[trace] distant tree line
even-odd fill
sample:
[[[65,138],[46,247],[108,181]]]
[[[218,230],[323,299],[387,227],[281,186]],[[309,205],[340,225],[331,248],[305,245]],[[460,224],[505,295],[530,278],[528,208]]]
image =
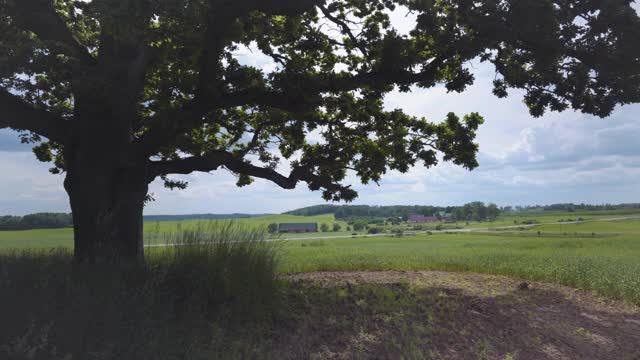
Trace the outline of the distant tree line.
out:
[[[412,215],[416,214],[428,216],[433,216],[439,212],[451,212],[454,207],[418,206],[380,206],[358,205],[317,205],[286,212],[285,214],[304,216],[312,216],[326,214],[334,214],[336,219],[365,218],[382,218],[401,217],[405,219]]]
[[[493,221],[500,215],[500,210],[497,205],[492,203],[486,204],[482,202],[472,202],[460,207],[455,207],[451,214],[450,220],[455,221]]]
[[[0,230],[19,230],[42,229],[62,228],[69,227],[73,225],[71,214],[59,213],[38,213],[22,216],[0,216]]]
[[[62,228],[71,227],[73,223],[71,214],[63,213],[36,213],[23,216],[0,216],[0,231],[11,230],[20,230],[43,229]],[[224,219],[249,218],[263,216],[268,214],[235,214],[199,214],[177,215],[148,215],[144,216],[144,221],[152,221],[156,222],[161,221],[203,220]]]
[[[286,214],[302,216],[312,216],[324,214],[334,214],[335,218],[353,223],[358,219],[365,219],[369,223],[375,223],[377,219],[381,218],[406,220],[412,215],[438,216],[444,214],[449,214],[452,221],[481,221],[494,220],[500,213],[500,208],[494,204],[486,204],[482,202],[472,202],[461,206],[421,206],[417,205],[411,206],[404,206],[400,205],[394,206],[341,205],[317,205],[286,212]]]
[[[612,204],[588,204],[582,203],[578,204],[570,203],[556,203],[558,204],[542,205],[512,206],[506,206],[500,209],[505,212],[518,211],[529,211],[533,210],[552,211],[565,211],[570,212],[579,211],[610,210],[616,210],[640,208],[640,203]]]

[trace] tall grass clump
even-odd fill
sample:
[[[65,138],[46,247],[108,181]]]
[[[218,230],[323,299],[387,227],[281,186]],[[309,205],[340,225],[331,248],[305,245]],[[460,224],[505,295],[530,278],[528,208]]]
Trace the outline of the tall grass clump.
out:
[[[73,265],[71,251],[62,249],[47,251],[27,250],[6,252],[0,256],[0,359],[188,359],[254,357],[252,341],[259,341],[260,329],[267,328],[281,301],[281,283],[277,276],[278,244],[263,241],[267,235],[265,230],[249,228],[230,222],[212,222],[162,235],[162,240],[170,246],[147,249],[145,265]]]
[[[147,250],[147,267],[177,296],[182,296],[196,302],[206,299],[210,304],[202,303],[197,306],[207,306],[214,304],[225,307],[225,314],[233,314],[245,316],[253,319],[269,312],[269,308],[273,305],[273,301],[280,288],[281,282],[278,278],[278,242],[265,241],[269,235],[263,227],[249,227],[232,221],[220,222],[200,222],[194,227],[163,234],[165,245]]]

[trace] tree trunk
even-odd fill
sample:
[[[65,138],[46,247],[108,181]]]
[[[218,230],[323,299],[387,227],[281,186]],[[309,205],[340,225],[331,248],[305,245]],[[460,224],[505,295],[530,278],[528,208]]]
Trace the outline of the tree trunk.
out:
[[[74,258],[77,263],[139,263],[143,261],[143,208],[150,180],[147,171],[149,162],[147,156],[135,150],[134,137],[134,125],[138,118],[138,100],[142,91],[142,81],[137,82],[130,79],[131,72],[130,63],[124,60],[137,56],[137,49],[112,47],[111,38],[102,39],[101,46],[112,51],[109,55],[113,57],[97,65],[96,71],[81,75],[77,82],[72,128],[69,140],[64,144],[65,188],[69,196],[74,225]],[[133,86],[132,81],[138,85]]]
[[[79,263],[143,263],[143,208],[148,189],[148,184],[144,166],[132,166],[124,167],[107,155],[97,156],[89,151],[74,151],[72,162],[67,160],[67,175],[65,181],[65,188],[70,198],[74,227],[74,260]]]

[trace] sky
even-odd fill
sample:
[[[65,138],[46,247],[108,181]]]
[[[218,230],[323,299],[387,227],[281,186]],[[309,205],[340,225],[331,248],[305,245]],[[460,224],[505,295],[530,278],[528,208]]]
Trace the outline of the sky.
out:
[[[389,171],[379,184],[362,185],[353,175],[347,179],[360,194],[353,204],[381,205],[458,205],[473,201],[493,202],[499,205],[526,205],[570,202],[579,203],[619,203],[640,202],[640,104],[619,107],[607,118],[603,119],[573,111],[546,114],[540,118],[530,117],[521,92],[512,91],[507,99],[499,99],[491,94],[494,71],[490,65],[474,62],[470,64],[476,78],[476,82],[463,93],[447,93],[443,87],[415,89],[410,93],[391,93],[384,99],[387,109],[399,108],[412,115],[423,116],[432,121],[442,121],[448,112],[453,111],[460,115],[478,111],[486,120],[478,132],[477,141],[481,147],[478,156],[480,166],[471,172],[447,162],[427,170],[419,166],[404,174]],[[237,189],[234,176],[222,170],[210,173],[195,173],[174,178],[186,180],[191,184],[186,190],[167,191],[159,180],[151,184],[150,191],[156,200],[145,207],[145,214],[232,213],[278,213],[305,206],[324,203],[319,192],[312,192],[301,182],[295,190],[285,190],[267,181],[259,179],[247,187]],[[30,146],[21,144],[15,132],[0,129],[0,215],[20,215],[36,212],[70,212],[68,198],[62,186],[64,175],[52,175],[47,170],[51,165],[38,162],[31,152]],[[274,67],[266,56],[247,50],[237,53],[240,61],[268,70]],[[394,23],[405,26],[411,21],[400,14],[394,14]]]

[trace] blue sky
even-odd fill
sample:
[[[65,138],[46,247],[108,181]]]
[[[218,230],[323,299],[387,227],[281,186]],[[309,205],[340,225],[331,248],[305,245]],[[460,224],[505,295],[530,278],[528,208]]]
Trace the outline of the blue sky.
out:
[[[477,111],[487,119],[479,130],[477,140],[480,145],[479,168],[470,172],[446,162],[428,170],[418,167],[405,174],[391,172],[377,185],[361,185],[354,176],[349,179],[361,196],[353,203],[376,205],[409,204],[454,205],[477,200],[505,205],[571,202],[606,203],[640,202],[640,104],[620,107],[608,118],[602,119],[571,111],[547,114],[541,118],[531,117],[522,101],[522,93],[513,91],[507,99],[498,99],[491,94],[491,83],[494,77],[493,69],[486,64],[472,63],[476,79],[475,84],[462,94],[449,94],[441,87],[426,90],[416,89],[410,93],[392,93],[385,99],[388,109],[399,108],[410,114],[424,116],[433,121],[441,121],[449,110],[461,114]],[[280,212],[299,207],[323,203],[319,192],[310,192],[302,182],[295,190],[284,190],[271,183],[259,179],[246,188],[235,188],[235,177],[223,170],[211,173],[199,173],[178,177],[191,183],[185,191],[168,191],[157,181],[150,186],[156,200],[146,208],[146,214],[218,213],[241,212],[251,213]],[[69,211],[68,199],[62,185],[63,176],[47,173],[49,165],[37,162],[27,146],[20,143],[17,135],[9,130],[0,130],[0,214],[21,214],[45,211]],[[268,70],[273,66],[266,57],[255,52],[244,51],[237,54],[242,61]]]

